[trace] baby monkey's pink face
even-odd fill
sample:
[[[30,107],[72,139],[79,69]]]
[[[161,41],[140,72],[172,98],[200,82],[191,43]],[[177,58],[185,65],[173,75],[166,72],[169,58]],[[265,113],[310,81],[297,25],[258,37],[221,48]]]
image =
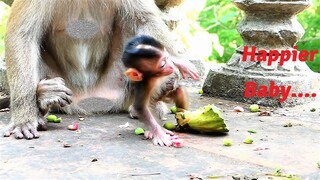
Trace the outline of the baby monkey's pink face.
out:
[[[152,74],[157,77],[165,76],[170,75],[174,71],[173,67],[173,63],[167,51],[165,50],[161,50],[161,56],[158,58],[153,58],[152,60],[148,59],[141,59],[141,66],[139,69],[144,72],[148,72],[151,74]]]
[[[165,76],[170,75],[174,71],[173,67],[173,63],[170,58],[169,54],[164,50],[162,55],[159,59],[157,67],[160,71],[159,72],[159,76]]]

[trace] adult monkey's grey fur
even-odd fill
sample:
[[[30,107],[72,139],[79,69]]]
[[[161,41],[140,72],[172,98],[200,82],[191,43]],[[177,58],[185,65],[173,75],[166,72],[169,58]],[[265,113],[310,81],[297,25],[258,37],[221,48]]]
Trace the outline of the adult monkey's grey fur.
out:
[[[176,6],[181,4],[184,0],[155,0],[156,4],[159,8],[164,8]],[[0,0],[2,1],[8,5],[9,5],[10,7],[13,2],[13,0]]]
[[[52,106],[60,106],[62,110],[68,113],[76,113],[82,111],[76,106],[79,101],[92,97],[97,97],[107,99],[113,103],[107,112],[114,112],[126,110],[132,102],[132,92],[129,82],[123,75],[124,67],[120,60],[123,46],[133,36],[144,34],[150,35],[158,39],[163,43],[170,54],[177,57],[181,55],[181,50],[167,27],[160,17],[159,9],[152,0],[95,0],[91,1],[81,0],[74,1],[46,0],[14,0],[8,22],[5,44],[5,54],[8,80],[10,92],[11,120],[4,135],[9,137],[12,133],[17,138],[25,138],[30,139],[40,137],[37,129],[38,125],[45,127],[44,116]],[[184,70],[188,71],[192,64],[187,61],[181,64],[185,66]],[[80,30],[75,28],[82,24],[85,28]],[[71,95],[73,103],[69,106],[71,102]]]

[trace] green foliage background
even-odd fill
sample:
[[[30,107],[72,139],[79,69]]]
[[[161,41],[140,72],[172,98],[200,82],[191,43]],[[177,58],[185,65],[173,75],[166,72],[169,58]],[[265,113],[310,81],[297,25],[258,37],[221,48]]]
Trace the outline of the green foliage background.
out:
[[[220,45],[224,47],[223,53],[219,53],[220,50],[213,48],[211,56],[207,59],[212,60],[216,60],[223,63],[227,62],[236,49],[238,47],[242,44],[242,40],[239,34],[236,29],[236,26],[243,17],[243,13],[236,8],[231,2],[231,0],[207,0],[205,9],[203,9],[198,18],[198,21],[203,28],[210,34],[215,34],[219,37],[219,41]],[[216,41],[212,43],[217,43]]]
[[[242,44],[242,40],[236,29],[236,26],[241,19],[243,18],[244,14],[233,5],[230,0],[207,0],[205,8],[203,9],[198,18],[198,21],[205,30],[211,34],[215,34],[219,37],[219,41],[221,45],[224,49],[223,53],[218,53],[220,49],[212,48],[212,53],[208,59],[211,60],[216,60],[219,62],[223,63],[227,62],[236,49],[238,47]],[[313,0],[313,6],[298,15],[298,19],[299,21],[305,29],[305,33],[303,37],[297,44],[299,50],[305,49],[306,50],[319,50],[319,52],[316,56],[314,62],[307,62],[308,65],[313,71],[320,72],[320,33],[319,29],[320,23],[320,0]]]
[[[319,52],[316,56],[314,62],[307,62],[308,66],[314,71],[316,72],[320,72],[320,29],[319,31],[320,25],[320,0],[313,0],[313,6],[305,11],[299,15],[298,16],[299,21],[305,29],[305,33],[302,39],[297,43],[298,49],[314,50],[318,50]]]
[[[237,47],[241,46],[242,40],[236,29],[236,26],[243,17],[245,15],[233,5],[230,0],[206,0],[205,6],[200,13],[196,12],[192,12],[195,8],[195,0],[190,0],[191,7],[186,16],[190,16],[189,21],[182,22],[183,27],[177,30],[186,44],[194,49],[198,47],[197,46],[192,47],[192,44],[197,44],[202,43],[202,46],[197,48],[197,51],[205,55],[207,60],[223,63],[227,62],[231,56],[235,51]],[[314,50],[318,49],[319,53],[317,54],[314,62],[307,62],[308,65],[313,71],[320,72],[320,33],[319,29],[320,23],[320,0],[313,0],[313,6],[298,15],[299,21],[305,29],[305,34],[301,40],[297,44],[299,49]],[[6,29],[6,22],[11,9],[8,6],[1,2],[0,3],[0,57],[4,51],[4,42],[3,42]],[[201,2],[197,0],[196,3],[198,4]],[[182,31],[188,31],[187,33]]]

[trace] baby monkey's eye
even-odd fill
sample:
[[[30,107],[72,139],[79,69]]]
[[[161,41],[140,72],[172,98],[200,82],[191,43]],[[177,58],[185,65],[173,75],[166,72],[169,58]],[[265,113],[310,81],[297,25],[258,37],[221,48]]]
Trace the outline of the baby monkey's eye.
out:
[[[163,69],[166,65],[166,60],[162,60],[164,61],[161,61],[160,68]]]

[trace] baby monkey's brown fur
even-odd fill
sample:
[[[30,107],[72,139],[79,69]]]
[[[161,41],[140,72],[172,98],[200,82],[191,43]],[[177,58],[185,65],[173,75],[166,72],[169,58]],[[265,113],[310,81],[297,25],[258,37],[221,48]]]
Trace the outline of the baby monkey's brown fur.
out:
[[[124,73],[129,77],[133,84],[134,90],[134,100],[133,109],[137,114],[138,118],[143,120],[151,130],[144,134],[148,138],[153,139],[154,144],[170,146],[172,145],[172,137],[173,133],[165,130],[159,125],[149,109],[150,103],[155,104],[160,101],[173,100],[178,108],[187,109],[188,107],[187,95],[183,88],[177,84],[175,88],[174,86],[169,87],[164,81],[172,80],[177,81],[179,80],[179,76],[175,79],[169,79],[166,77],[180,72],[175,72],[174,65],[169,55],[162,44],[152,37],[143,35],[133,38],[124,49],[123,62],[128,69]],[[161,82],[160,85],[164,87],[162,92],[156,97],[154,91],[155,87],[159,86],[159,81]],[[162,78],[165,78],[163,82]]]

